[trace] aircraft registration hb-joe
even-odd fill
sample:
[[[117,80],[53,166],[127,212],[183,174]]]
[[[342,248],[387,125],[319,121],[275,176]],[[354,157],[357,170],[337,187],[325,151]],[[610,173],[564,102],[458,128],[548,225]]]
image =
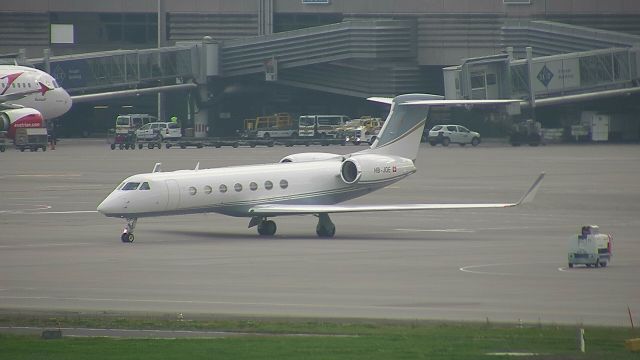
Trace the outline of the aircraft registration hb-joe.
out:
[[[415,161],[430,107],[436,106],[509,104],[514,100],[444,100],[442,96],[423,94],[406,94],[391,98],[369,98],[369,100],[390,104],[391,109],[379,136],[368,149],[345,155],[329,153],[300,153],[287,156],[275,163],[206,169],[200,169],[198,164],[195,169],[162,172],[158,162],[151,173],[136,174],[127,178],[98,205],[97,210],[106,216],[126,219],[126,226],[121,236],[122,242],[133,242],[137,218],[213,212],[238,217],[250,217],[249,227],[257,226],[259,235],[272,236],[276,231],[276,223],[269,218],[287,215],[316,215],[319,219],[315,230],[319,237],[334,237],[335,227],[328,215],[334,213],[386,211],[453,209],[508,208],[532,201],[544,176],[543,172],[518,202],[512,203],[446,204],[348,205],[339,203],[362,196],[403,179],[416,171]]]
[[[14,138],[17,128],[40,128],[45,126],[44,121],[58,117],[66,113],[72,107],[72,100],[70,96],[56,81],[52,76],[38,69],[15,65],[0,65],[0,131],[6,131],[9,138]]]

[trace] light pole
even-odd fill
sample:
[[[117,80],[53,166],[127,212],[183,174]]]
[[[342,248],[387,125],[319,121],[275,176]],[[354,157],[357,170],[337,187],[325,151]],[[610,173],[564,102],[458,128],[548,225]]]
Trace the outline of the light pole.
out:
[[[157,37],[158,59],[158,65],[161,70],[162,68],[162,62],[161,53],[160,49],[165,45],[166,39],[166,25],[165,27],[166,14],[164,6],[164,0],[157,0]],[[158,121],[166,121],[165,110],[165,98],[163,92],[158,92],[157,97],[157,111]]]

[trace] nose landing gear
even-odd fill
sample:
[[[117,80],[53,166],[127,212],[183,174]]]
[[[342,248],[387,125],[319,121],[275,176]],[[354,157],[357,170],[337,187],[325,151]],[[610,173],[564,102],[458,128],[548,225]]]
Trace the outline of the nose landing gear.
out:
[[[123,231],[122,235],[121,236],[121,241],[124,243],[133,243],[135,239],[133,232],[137,222],[137,218],[127,218],[127,224]]]

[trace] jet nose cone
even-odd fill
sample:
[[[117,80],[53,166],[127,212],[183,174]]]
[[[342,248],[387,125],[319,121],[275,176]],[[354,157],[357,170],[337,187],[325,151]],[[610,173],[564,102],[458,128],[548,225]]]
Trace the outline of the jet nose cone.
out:
[[[113,215],[123,211],[122,206],[117,205],[122,202],[117,200],[120,200],[111,196],[107,196],[98,206],[96,210],[106,216]]]
[[[105,215],[107,215],[107,214],[109,211],[108,199],[104,199],[99,205],[98,204],[97,211]]]

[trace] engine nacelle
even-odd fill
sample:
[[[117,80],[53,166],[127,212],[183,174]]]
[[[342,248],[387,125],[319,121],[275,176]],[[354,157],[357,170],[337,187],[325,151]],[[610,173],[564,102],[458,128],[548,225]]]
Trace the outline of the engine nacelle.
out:
[[[294,162],[298,163],[301,162],[318,161],[330,159],[334,158],[338,158],[342,155],[337,154],[327,153],[309,152],[311,153],[303,153],[293,154],[285,157],[279,161],[281,163]]]
[[[20,109],[14,109],[4,110],[0,112],[0,131],[7,131],[7,137],[11,139],[15,138],[16,128],[42,128],[46,126],[46,124],[41,113],[35,109],[29,108],[22,108]]]
[[[405,158],[392,156],[371,154],[364,154],[360,155],[355,155],[348,158],[343,161],[340,172],[341,179],[347,184],[364,183],[373,183],[388,180],[395,178],[399,179],[416,171],[415,166],[411,160]]]

